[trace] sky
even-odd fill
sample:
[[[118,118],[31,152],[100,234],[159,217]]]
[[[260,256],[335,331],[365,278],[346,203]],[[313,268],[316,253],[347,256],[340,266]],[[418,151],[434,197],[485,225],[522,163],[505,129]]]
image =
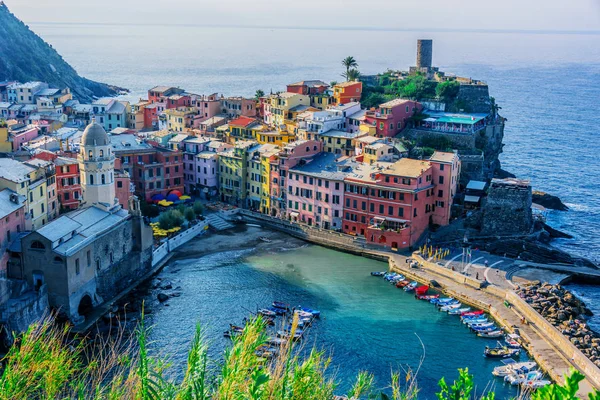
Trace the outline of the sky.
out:
[[[84,23],[187,24],[211,26],[301,27],[306,28],[362,29],[453,30],[471,29],[478,30],[588,31],[600,32],[600,0],[432,0],[418,1],[408,0],[105,0],[101,1],[83,0],[4,0],[10,10],[27,23]],[[334,41],[340,39],[330,37]]]

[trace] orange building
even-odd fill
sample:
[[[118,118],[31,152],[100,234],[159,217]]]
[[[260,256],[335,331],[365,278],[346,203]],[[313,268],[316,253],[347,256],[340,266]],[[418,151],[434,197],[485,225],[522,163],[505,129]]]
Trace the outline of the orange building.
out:
[[[351,102],[360,102],[362,91],[362,82],[353,81],[349,81],[336,84],[333,88],[333,96],[335,100],[335,104],[345,104]]]

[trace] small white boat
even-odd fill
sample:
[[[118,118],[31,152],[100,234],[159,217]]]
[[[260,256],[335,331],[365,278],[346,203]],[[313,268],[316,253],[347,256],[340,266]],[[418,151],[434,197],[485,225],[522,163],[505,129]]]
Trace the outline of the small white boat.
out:
[[[551,381],[547,380],[537,380],[535,381],[529,381],[522,384],[522,386],[528,388],[533,389],[537,389],[548,385],[552,383]]]
[[[499,377],[504,377],[514,373],[521,374],[525,374],[534,370],[537,368],[537,363],[529,361],[523,362],[517,362],[513,359],[505,359],[501,361],[503,365],[495,367],[492,372],[493,375]]]
[[[494,322],[483,322],[485,323],[479,323],[467,325],[473,330],[476,330],[489,328],[495,326]]]
[[[470,309],[470,307],[465,307],[467,308],[459,308],[453,309],[448,311],[448,314],[453,315],[458,315],[463,313],[464,312],[468,312]]]
[[[543,375],[540,371],[532,371],[526,374],[519,374],[515,373],[505,376],[504,381],[512,385],[519,385],[523,384],[527,382],[531,382],[536,381],[541,379]]]
[[[518,340],[520,339],[520,336],[515,334],[509,334],[505,336],[505,340],[506,346],[507,346],[511,348],[517,348],[517,349],[522,347]]]
[[[503,336],[504,334],[502,330],[494,330],[496,331],[491,331],[479,332],[476,334],[480,337],[487,338],[497,338]]]
[[[441,307],[440,311],[447,312],[451,310],[460,308],[463,305],[460,303],[456,303],[458,304],[452,304]]]

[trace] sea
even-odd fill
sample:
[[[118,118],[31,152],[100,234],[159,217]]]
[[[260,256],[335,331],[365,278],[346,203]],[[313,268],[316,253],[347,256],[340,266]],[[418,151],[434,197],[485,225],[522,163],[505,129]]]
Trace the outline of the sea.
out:
[[[389,69],[405,69],[414,64],[417,38],[429,38],[434,40],[433,61],[443,71],[486,81],[507,122],[501,159],[503,168],[532,183],[534,188],[559,196],[569,207],[567,212],[549,211],[547,217],[549,225],[573,235],[574,239],[554,241],[555,246],[574,254],[600,262],[600,182],[598,178],[600,146],[600,45],[600,33],[536,31],[444,31],[311,29],[258,27],[209,27],[186,25],[151,25],[30,23],[31,28],[53,46],[82,76],[130,89],[127,98],[134,101],[146,95],[148,89],[156,85],[176,85],[195,93],[253,96],[259,88],[266,93],[284,90],[287,83],[310,79],[320,79],[327,82],[342,80],[342,58],[354,55],[363,74],[374,74]],[[600,316],[600,288],[596,286],[572,286],[596,314]],[[339,347],[333,351],[367,359],[359,348],[365,337],[354,337],[355,346]],[[456,343],[454,336],[440,335],[436,353],[445,356]],[[377,355],[387,361],[389,354],[402,354],[389,343],[382,343]],[[415,333],[432,327],[432,320],[422,319],[415,327]],[[402,350],[419,348],[416,338],[410,335],[401,339],[409,342]],[[370,280],[371,294],[376,297],[390,288],[374,289]],[[443,362],[450,362],[462,352],[457,350]],[[592,317],[591,323],[600,327],[600,318]],[[331,306],[319,302],[318,307],[336,307],[332,298]],[[347,326],[339,335],[346,335],[353,330]],[[381,310],[385,326],[389,322]],[[384,369],[389,370],[387,362],[382,362]],[[399,303],[397,312],[402,312],[403,306]]]

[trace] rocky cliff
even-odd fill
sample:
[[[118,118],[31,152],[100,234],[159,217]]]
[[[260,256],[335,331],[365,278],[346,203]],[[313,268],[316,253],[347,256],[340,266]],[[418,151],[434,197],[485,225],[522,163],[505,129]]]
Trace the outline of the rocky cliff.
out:
[[[62,58],[60,54],[9,11],[6,5],[0,0],[0,81],[7,80],[14,80],[22,82],[33,81],[43,81],[54,87],[60,88],[69,87],[76,98],[83,102],[89,102],[93,97],[111,96],[116,94],[120,88],[97,82],[79,76],[75,70]]]

